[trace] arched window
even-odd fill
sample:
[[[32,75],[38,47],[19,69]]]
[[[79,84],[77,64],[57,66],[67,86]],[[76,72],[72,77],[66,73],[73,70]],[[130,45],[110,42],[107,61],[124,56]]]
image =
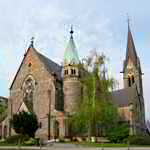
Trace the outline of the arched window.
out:
[[[68,73],[68,70],[65,70],[65,75],[69,74]]]
[[[74,70],[72,68],[71,70],[71,74],[74,74]]]
[[[131,87],[131,79],[132,78],[128,77],[128,86]]]
[[[134,84],[135,80],[134,76],[132,74],[132,84]]]
[[[33,77],[34,76],[29,75],[25,80],[23,84],[23,100],[26,105],[28,109],[28,110],[32,112],[33,110],[33,95],[35,87],[35,81]]]
[[[74,71],[74,74],[76,74],[76,70],[74,69],[73,73]]]

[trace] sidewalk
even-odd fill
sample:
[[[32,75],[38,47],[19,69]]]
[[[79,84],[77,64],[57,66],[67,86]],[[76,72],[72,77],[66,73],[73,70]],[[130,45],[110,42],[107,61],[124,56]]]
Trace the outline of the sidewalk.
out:
[[[21,146],[20,148],[17,146],[0,146],[0,150],[146,150],[150,150],[150,147],[132,147],[129,149],[127,148],[129,147],[119,148],[114,148],[116,147],[110,148],[103,148],[103,149],[100,147],[94,148],[82,147],[72,144],[63,144],[55,145],[55,144],[52,146],[43,147],[39,148],[41,147],[27,146]]]

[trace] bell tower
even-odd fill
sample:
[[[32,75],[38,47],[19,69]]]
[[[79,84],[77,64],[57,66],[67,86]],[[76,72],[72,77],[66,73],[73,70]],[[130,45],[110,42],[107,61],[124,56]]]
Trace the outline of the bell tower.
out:
[[[138,56],[137,57],[136,49],[134,43],[134,42],[130,28],[129,23],[128,21],[128,31],[127,44],[126,53],[126,57],[124,61],[123,70],[124,86],[124,88],[132,87],[134,84],[137,88],[138,92],[140,96],[143,96],[142,78],[142,73],[141,71],[140,60]]]
[[[71,25],[70,38],[70,39],[64,53],[64,109],[67,113],[71,114],[75,111],[75,107],[76,103],[80,98],[81,92],[81,88],[79,78],[79,63],[80,63],[78,55],[74,41],[73,36],[74,31],[73,30],[72,26]]]

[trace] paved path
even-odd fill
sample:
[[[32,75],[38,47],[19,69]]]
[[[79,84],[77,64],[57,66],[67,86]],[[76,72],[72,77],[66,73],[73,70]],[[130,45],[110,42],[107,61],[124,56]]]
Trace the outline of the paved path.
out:
[[[103,148],[103,149],[99,147],[100,148],[87,148],[83,147],[85,148],[78,146],[80,145],[70,144],[56,144],[46,147],[41,147],[43,148],[37,147],[23,147],[23,146],[19,149],[22,150],[41,150],[39,149],[44,150],[150,150],[150,147],[132,147],[128,149],[127,147],[125,148]],[[20,147],[14,146],[0,146],[0,150],[18,150],[19,148]]]

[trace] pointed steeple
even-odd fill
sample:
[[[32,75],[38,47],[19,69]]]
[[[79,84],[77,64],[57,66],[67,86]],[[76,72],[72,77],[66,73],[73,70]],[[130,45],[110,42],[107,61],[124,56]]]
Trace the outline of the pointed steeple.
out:
[[[30,49],[32,47],[33,49],[34,45],[34,37],[32,37],[31,40],[30,47],[29,45]]]
[[[70,34],[71,34],[69,42],[66,49],[65,48],[64,59],[64,64],[66,65],[79,64],[79,59],[78,55],[74,41],[73,36],[74,30],[73,32],[73,27],[71,26]]]
[[[73,30],[73,26],[71,24],[71,30],[70,31],[71,37],[69,37],[73,39],[73,35],[74,31]]]
[[[135,46],[134,43],[134,42],[131,31],[129,23],[129,19],[128,22],[128,33],[127,42],[126,55],[126,59],[125,59],[123,71],[124,71],[127,66],[129,59],[132,61],[133,65],[137,66],[137,60],[138,62],[137,58],[138,59]]]

